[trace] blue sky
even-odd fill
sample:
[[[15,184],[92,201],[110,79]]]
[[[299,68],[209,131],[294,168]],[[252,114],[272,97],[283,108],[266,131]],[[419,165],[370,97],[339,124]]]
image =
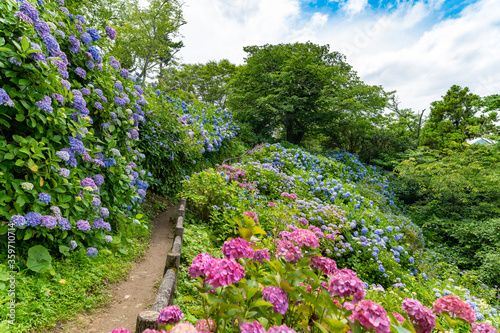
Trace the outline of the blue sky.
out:
[[[500,92],[500,0],[412,0],[317,0],[313,1],[293,0],[184,0],[183,13],[188,23],[180,29],[185,46],[178,54],[184,63],[203,63],[209,60],[227,59],[238,64],[243,64],[245,55],[243,46],[311,41],[318,44],[330,44],[330,51],[338,51],[346,55],[347,61],[366,83],[383,86],[386,91],[396,90],[402,106],[417,110],[428,109],[431,102],[440,99],[453,84],[470,87],[473,92],[483,96]]]

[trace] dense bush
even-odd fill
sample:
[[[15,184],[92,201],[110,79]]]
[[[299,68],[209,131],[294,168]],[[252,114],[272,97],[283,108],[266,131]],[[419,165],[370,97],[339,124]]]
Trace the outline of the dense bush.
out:
[[[0,54],[1,82],[0,124],[1,188],[0,220],[8,220],[16,227],[17,245],[17,254],[24,254],[28,246],[41,243],[52,250],[57,248],[63,253],[79,245],[89,247],[89,255],[97,255],[96,249],[107,244],[105,234],[112,232],[125,232],[131,224],[142,225],[138,219],[133,219],[132,212],[143,199],[148,188],[146,172],[140,165],[145,156],[137,148],[139,123],[144,121],[143,107],[147,102],[143,95],[143,88],[112,56],[103,52],[117,35],[112,27],[106,27],[105,31],[98,31],[87,25],[84,16],[70,14],[63,6],[64,1],[37,2],[7,0],[0,3]],[[23,269],[26,263],[21,256],[17,269]],[[3,224],[1,233],[6,234],[8,225]]]

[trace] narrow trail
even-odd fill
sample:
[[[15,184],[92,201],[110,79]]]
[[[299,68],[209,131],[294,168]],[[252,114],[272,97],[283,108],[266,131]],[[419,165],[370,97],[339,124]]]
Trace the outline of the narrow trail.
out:
[[[97,309],[97,313],[80,315],[77,319],[63,324],[54,330],[55,333],[77,332],[94,333],[108,333],[117,328],[124,327],[134,333],[138,313],[144,310],[148,310],[153,303],[157,293],[157,283],[162,277],[167,254],[171,247],[175,222],[171,221],[171,217],[176,215],[179,206],[175,205],[159,215],[153,222],[154,230],[150,240],[150,245],[143,259],[131,268],[127,280],[110,286],[110,292],[112,296],[111,304],[105,308]]]

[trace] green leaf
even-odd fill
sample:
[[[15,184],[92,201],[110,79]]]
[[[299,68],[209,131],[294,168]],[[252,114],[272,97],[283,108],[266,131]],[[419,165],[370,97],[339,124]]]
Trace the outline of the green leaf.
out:
[[[7,153],[4,155],[4,159],[12,160],[15,156],[13,156],[15,155],[11,153]]]
[[[399,333],[412,333],[412,332],[405,328],[401,326],[399,326],[391,325],[391,331],[393,327],[394,328]]]
[[[30,47],[30,43],[26,37],[24,35],[21,42],[22,50],[24,52],[26,52]]]
[[[250,304],[249,309],[251,309],[257,307],[270,307],[274,306],[270,303],[262,299],[257,299],[259,300],[256,300]]]
[[[27,268],[38,273],[42,273],[54,271],[51,264],[52,258],[48,251],[43,245],[37,245],[30,248],[28,252]]]
[[[26,229],[26,230],[23,240],[27,240],[31,238],[33,235],[33,229]]]

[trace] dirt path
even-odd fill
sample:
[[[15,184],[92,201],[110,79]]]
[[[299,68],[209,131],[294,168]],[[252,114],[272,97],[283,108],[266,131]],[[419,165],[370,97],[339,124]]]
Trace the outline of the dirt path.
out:
[[[171,249],[174,223],[170,221],[170,217],[176,215],[178,206],[174,206],[159,215],[153,223],[154,231],[150,241],[150,246],[142,261],[136,264],[130,271],[127,280],[111,286],[111,293],[113,298],[110,305],[106,308],[98,309],[96,313],[89,315],[81,315],[75,320],[60,326],[53,332],[58,333],[73,332],[77,331],[89,333],[108,333],[117,328],[123,327],[134,333],[137,315],[140,311],[149,309],[155,299],[158,283],[162,277],[167,253]]]

